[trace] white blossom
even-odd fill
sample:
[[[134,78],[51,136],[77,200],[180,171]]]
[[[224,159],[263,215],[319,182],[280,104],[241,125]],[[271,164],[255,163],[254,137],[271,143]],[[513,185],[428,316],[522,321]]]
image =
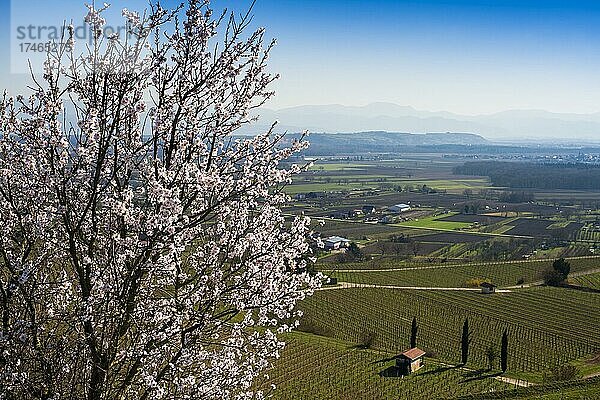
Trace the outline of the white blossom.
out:
[[[99,34],[106,23],[101,10],[89,5],[86,20],[95,35],[87,54],[49,55],[42,84],[29,96],[0,98],[0,273],[2,320],[0,339],[0,398],[29,398],[33,392],[52,399],[75,398],[103,399],[124,398],[178,399],[205,398],[262,398],[252,384],[280,354],[283,344],[277,336],[297,326],[296,304],[321,284],[322,276],[307,273],[311,220],[302,216],[286,221],[280,207],[290,199],[278,189],[304,168],[284,168],[282,162],[308,145],[296,140],[288,148],[272,130],[251,138],[234,137],[236,130],[250,121],[250,112],[273,95],[266,61],[272,44],[264,46],[264,30],[244,35],[245,21],[230,20],[229,31],[218,24],[228,19],[214,18],[207,2],[190,0],[184,9],[168,10],[156,6],[146,13],[122,12],[125,19],[137,28],[135,37],[103,41]]]

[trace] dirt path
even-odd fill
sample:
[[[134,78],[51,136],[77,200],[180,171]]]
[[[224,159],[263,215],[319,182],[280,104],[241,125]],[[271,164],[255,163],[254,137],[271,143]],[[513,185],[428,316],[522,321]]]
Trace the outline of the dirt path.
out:
[[[457,291],[480,292],[479,288],[447,287],[428,287],[406,286],[385,285],[365,284],[358,283],[340,282],[338,285],[326,286],[316,289],[320,291],[327,290],[336,290],[354,288],[377,288],[401,290],[418,290],[441,291]],[[543,280],[521,285],[503,287],[496,290],[496,293],[511,293],[513,290],[529,288],[536,286],[540,286],[544,284]],[[571,277],[583,276],[600,272],[600,268],[591,270],[578,272],[570,274]],[[419,268],[411,268],[415,270]],[[424,269],[428,267],[423,267]]]
[[[529,382],[523,380],[511,378],[499,375],[494,376],[489,377],[495,379],[502,382],[518,387],[528,387],[533,386],[536,384]],[[458,366],[451,364],[440,362],[440,364],[450,367],[457,367],[462,370],[471,372],[475,372],[474,369],[463,366],[458,367]]]
[[[589,374],[583,377],[585,379],[589,379],[594,378],[600,376],[600,372],[596,372],[596,373]]]
[[[503,376],[497,376],[493,379],[518,387],[528,387],[533,386],[536,384],[529,382],[520,379],[516,379],[510,378]]]
[[[503,288],[505,289],[513,289],[528,288],[536,286],[540,286],[544,284],[544,282],[540,280],[541,281],[537,281],[526,284],[521,285],[509,286]],[[570,278],[584,276],[597,273],[600,273],[600,268],[596,268],[596,269],[571,273],[569,275]]]
[[[338,269],[322,270],[325,272],[356,273],[381,272],[407,271],[414,270],[440,269],[470,266],[485,266],[499,264],[507,264],[528,263],[544,261],[551,261],[549,260],[533,260],[514,260],[499,262],[485,262],[475,263],[453,264],[446,264],[417,267],[406,267],[382,269],[345,269],[347,270]],[[573,277],[585,275],[592,273],[600,272],[600,268],[597,269],[572,273],[569,275]],[[574,257],[566,258],[566,260],[589,259],[598,259],[600,262],[600,256],[583,256],[579,257]],[[517,286],[516,288],[521,286]]]
[[[480,289],[476,288],[447,287],[425,287],[403,286],[373,285],[375,284],[363,284],[355,283],[341,282],[337,285],[333,286],[325,286],[316,290],[334,290],[354,288],[381,288],[385,289],[406,290],[419,290],[442,291],[461,291],[480,292]],[[503,289],[498,289],[495,293],[508,293],[512,291]]]
[[[535,238],[531,236],[518,235],[514,235],[502,233],[481,232],[457,230],[457,229],[438,228],[432,227],[421,227],[411,226],[410,224],[396,223],[390,223],[385,226],[408,228],[406,229],[424,230],[440,232],[458,233],[476,235],[480,236],[499,237],[517,238],[530,239]],[[339,219],[322,216],[317,217],[313,217],[315,220],[330,221],[359,224],[375,225],[377,223],[361,221],[345,219]]]
[[[524,239],[535,239],[531,236],[518,235],[514,235],[503,233],[480,232],[470,231],[466,231],[454,229],[439,228],[429,227],[417,227],[406,224],[399,223],[397,224],[386,224],[389,226],[395,226],[404,228],[424,230],[443,232],[456,233],[476,235],[480,236],[499,237],[515,238]]]

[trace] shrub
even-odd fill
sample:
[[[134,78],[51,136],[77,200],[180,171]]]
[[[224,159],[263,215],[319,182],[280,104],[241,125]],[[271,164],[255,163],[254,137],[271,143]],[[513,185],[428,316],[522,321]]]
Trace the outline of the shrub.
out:
[[[467,287],[479,287],[483,282],[491,283],[491,280],[490,280],[486,278],[474,278],[470,279],[465,282]]]
[[[488,369],[491,370],[493,369],[495,360],[499,357],[499,353],[496,347],[492,345],[491,345],[487,347],[485,351],[485,355],[487,359],[488,365]]]
[[[544,382],[550,383],[555,382],[567,381],[577,379],[580,377],[580,372],[578,368],[572,365],[564,364],[566,365],[560,365],[550,369],[549,371],[544,372],[543,378]]]
[[[545,284],[549,286],[557,286],[561,283],[563,282],[564,278],[562,274],[554,269],[549,268],[542,272],[542,278]]]
[[[333,335],[331,331],[327,328],[315,323],[316,322],[304,318],[300,320],[300,324],[296,329],[302,332],[309,333],[320,336],[332,337]]]
[[[426,354],[425,353],[425,357],[430,358],[437,358],[439,357],[437,352],[433,350],[427,348],[423,348]]]
[[[555,260],[553,263],[553,269],[562,275],[562,280],[566,280],[567,279],[570,272],[570,263],[563,258],[562,258]]]
[[[357,346],[358,348],[365,349],[370,349],[374,344],[376,337],[376,333],[371,331],[366,331],[368,332],[363,332],[363,333],[359,342]]]

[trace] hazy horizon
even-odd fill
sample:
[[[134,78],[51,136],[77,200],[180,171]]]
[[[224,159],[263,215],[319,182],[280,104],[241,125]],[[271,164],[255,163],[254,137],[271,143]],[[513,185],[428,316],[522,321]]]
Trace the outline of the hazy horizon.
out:
[[[418,108],[408,104],[403,104],[387,101],[373,101],[368,103],[355,104],[339,102],[337,103],[303,104],[291,105],[290,106],[280,105],[273,107],[268,103],[261,108],[264,109],[278,111],[296,108],[311,107],[326,107],[337,106],[353,108],[362,108],[379,104],[410,108],[416,111],[435,113],[446,113],[465,116],[479,116],[492,115],[515,111],[520,112],[541,112],[553,114],[561,114],[587,116],[598,114],[600,114],[600,111],[584,112],[564,112],[556,111],[540,108],[508,108],[490,112],[472,113],[453,112],[446,109],[430,109]]]
[[[600,113],[600,3],[591,1],[541,0],[507,1],[475,0],[382,0],[369,4],[356,0],[258,0],[253,11],[253,27],[265,26],[267,37],[279,39],[271,56],[270,69],[282,75],[274,86],[277,95],[264,106],[277,112],[291,107],[343,105],[347,107],[362,107],[375,103],[391,103],[430,113],[448,113],[473,118],[517,110],[586,115]],[[82,18],[85,13],[83,2],[78,0],[33,1],[26,4],[6,1],[0,2],[0,78],[0,87],[14,94],[24,91],[29,79],[24,73],[10,73],[16,50],[11,40],[17,24],[47,25],[65,20]],[[121,8],[143,9],[147,0],[114,0],[108,23],[119,23]],[[226,7],[242,12],[252,0],[215,0],[211,3],[217,10]],[[589,137],[591,133],[581,134],[570,130],[563,133],[567,137]],[[175,0],[166,0],[165,5],[175,4]]]

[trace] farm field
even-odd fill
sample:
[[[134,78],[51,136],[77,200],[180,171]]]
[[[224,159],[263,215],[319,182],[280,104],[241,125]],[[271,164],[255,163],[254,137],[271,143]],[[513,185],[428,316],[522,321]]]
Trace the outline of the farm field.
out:
[[[461,265],[443,265],[392,271],[372,272],[367,271],[359,272],[335,272],[331,275],[341,281],[354,283],[397,286],[452,287],[469,287],[468,281],[473,279],[486,280],[502,287],[507,286],[512,286],[540,281],[542,272],[551,266],[551,262],[543,260],[497,263],[481,263]],[[571,269],[573,273],[595,269],[600,269],[600,258],[570,259]],[[599,274],[573,278],[578,282],[584,281],[595,282],[596,276],[600,277]],[[522,279],[521,283],[517,282]]]
[[[361,240],[366,236],[373,239],[382,238],[386,238],[390,235],[397,234],[410,231],[409,230],[390,225],[380,224],[368,224],[357,222],[327,220],[321,225],[320,221],[314,219],[313,229],[318,229],[323,236],[337,235],[349,238],[355,240]]]
[[[468,233],[448,232],[442,233],[436,233],[415,237],[421,241],[431,242],[446,243],[461,243],[478,242],[486,240],[492,238],[489,235],[473,233],[473,234]]]
[[[498,216],[483,215],[471,214],[456,214],[440,218],[440,221],[460,222],[469,223],[477,223],[489,225],[504,222],[508,220],[509,218]]]
[[[452,164],[436,157],[432,160],[430,155],[423,155],[424,159],[395,159],[384,162],[375,162],[363,161],[342,163],[338,162],[317,162],[306,172],[292,184],[286,187],[286,191],[291,194],[314,191],[334,191],[360,189],[369,186],[376,188],[387,188],[394,185],[420,187],[424,185],[440,191],[459,193],[466,189],[473,190],[489,188],[489,179],[485,178],[468,176],[456,176],[451,173]]]
[[[552,229],[552,226],[557,224],[553,221],[549,220],[542,220],[527,218],[521,218],[511,222],[510,225],[514,227],[504,233],[515,235],[525,235],[541,237],[547,237],[552,235],[554,231],[561,229],[564,230],[567,237],[572,234],[576,233],[582,228],[583,224],[577,223],[570,223],[564,227],[556,226],[556,229]]]
[[[600,230],[597,229],[590,226],[586,226],[580,230],[577,236],[577,241],[588,242],[599,243],[600,241]]]
[[[377,241],[363,246],[363,251],[367,254],[376,255],[381,253],[388,254],[393,254],[397,253],[402,254],[407,254],[415,256],[426,256],[439,250],[447,246],[447,243],[425,242],[420,242],[416,241],[411,243],[394,243],[387,241]]]
[[[398,224],[399,226],[417,228],[428,228],[437,229],[454,230],[472,227],[472,223],[466,222],[457,221],[453,221],[449,220],[443,216],[433,216],[431,217],[423,218],[409,222],[405,222]]]
[[[574,283],[575,283],[584,287],[586,287],[600,290],[600,272],[598,273],[573,278]]]

